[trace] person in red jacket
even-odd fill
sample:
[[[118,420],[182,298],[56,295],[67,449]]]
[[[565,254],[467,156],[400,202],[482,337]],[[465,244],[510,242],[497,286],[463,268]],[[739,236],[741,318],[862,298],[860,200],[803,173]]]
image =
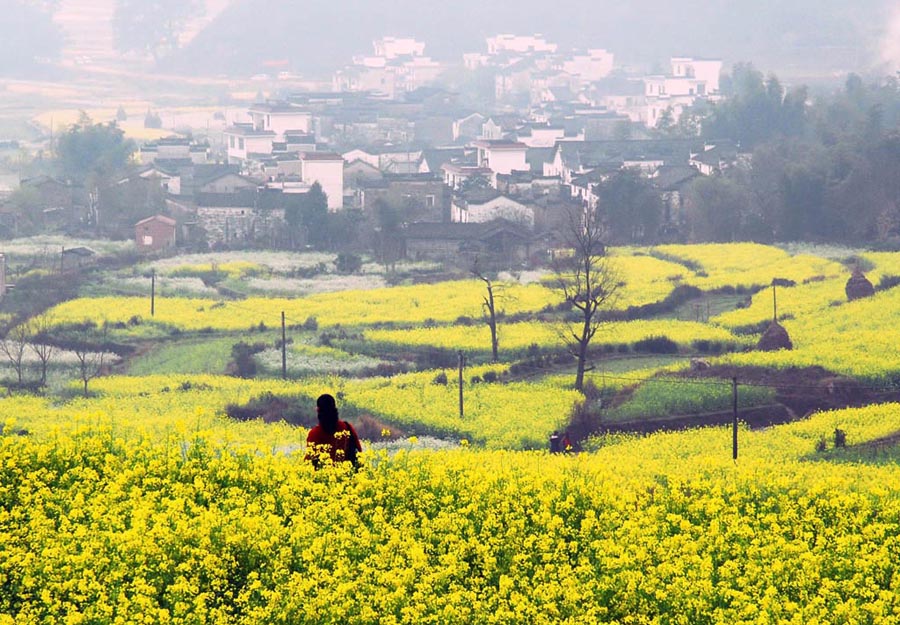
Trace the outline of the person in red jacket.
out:
[[[334,397],[329,394],[324,394],[318,397],[316,404],[319,424],[310,430],[307,437],[307,446],[306,459],[312,461],[317,469],[328,457],[333,463],[345,461],[352,462],[355,467],[358,463],[357,458],[362,449],[359,437],[350,423],[340,420]]]

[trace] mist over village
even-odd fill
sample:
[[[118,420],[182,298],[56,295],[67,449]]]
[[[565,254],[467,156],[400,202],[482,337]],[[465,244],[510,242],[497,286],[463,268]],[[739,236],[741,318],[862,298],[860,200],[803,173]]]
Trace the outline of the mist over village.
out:
[[[477,2],[217,0],[0,0],[0,625],[34,623],[900,623],[900,355],[900,8],[886,0],[756,3]]]

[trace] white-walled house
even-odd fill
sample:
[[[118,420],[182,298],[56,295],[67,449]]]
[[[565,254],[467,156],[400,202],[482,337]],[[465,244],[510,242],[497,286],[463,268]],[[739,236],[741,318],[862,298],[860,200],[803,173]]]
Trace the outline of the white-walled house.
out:
[[[375,56],[387,59],[392,59],[405,56],[422,56],[424,53],[425,44],[414,39],[410,38],[388,36],[374,41],[373,45]]]
[[[143,164],[152,164],[158,161],[171,161],[175,160],[184,161],[190,160],[192,164],[204,164],[209,162],[209,145],[193,143],[190,138],[173,136],[146,143],[141,146],[139,152],[139,161]]]
[[[452,163],[445,163],[441,168],[445,184],[452,189],[457,190],[468,180],[474,178],[482,178],[489,181],[493,184],[494,175],[490,169],[482,167],[467,165],[463,165]]]
[[[263,103],[255,103],[248,110],[254,129],[260,131],[272,131],[275,135],[275,141],[284,141],[285,135],[291,132],[297,134],[307,134],[311,132],[312,116],[311,112],[289,102],[271,101]]]
[[[523,143],[517,141],[499,140],[477,140],[473,144],[477,151],[477,163],[479,167],[488,168],[495,174],[509,174],[515,171],[526,171],[530,169],[526,158],[527,146]]]
[[[612,72],[614,65],[614,54],[604,49],[590,49],[585,53],[573,55],[563,63],[562,68],[564,72],[576,76],[582,81],[587,82],[591,82],[599,80],[607,76]]]
[[[455,200],[451,207],[451,221],[461,223],[484,223],[498,219],[504,219],[530,228],[534,227],[534,210],[527,206],[505,195],[501,194],[489,199],[474,200]]]
[[[562,126],[540,125],[531,125],[517,133],[517,139],[529,148],[554,147],[557,141],[565,140],[565,130]]]
[[[328,207],[331,212],[343,208],[344,164],[344,159],[340,154],[325,152],[311,152],[300,154],[301,168],[301,182],[310,185],[318,181],[328,199]]]
[[[270,155],[272,151],[272,146],[276,136],[272,130],[256,130],[250,123],[234,124],[223,131],[227,148],[228,162],[238,164],[251,158]]]
[[[496,55],[505,52],[523,53],[536,52],[556,53],[558,47],[557,44],[550,43],[540,34],[536,34],[528,36],[524,36],[509,34],[499,34],[487,39],[488,55]]]
[[[697,59],[690,57],[672,57],[670,61],[672,68],[672,75],[675,77],[682,77],[693,78],[705,83],[705,89],[708,94],[718,94],[719,90],[719,82],[723,64],[722,60],[716,59]]]

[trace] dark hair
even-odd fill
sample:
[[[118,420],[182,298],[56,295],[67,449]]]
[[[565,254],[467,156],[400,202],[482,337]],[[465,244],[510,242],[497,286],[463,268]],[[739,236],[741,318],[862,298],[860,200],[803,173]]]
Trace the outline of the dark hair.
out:
[[[329,394],[322,394],[317,399],[316,403],[318,410],[318,420],[320,425],[325,432],[332,435],[337,431],[338,425],[338,419],[339,415],[334,397]]]

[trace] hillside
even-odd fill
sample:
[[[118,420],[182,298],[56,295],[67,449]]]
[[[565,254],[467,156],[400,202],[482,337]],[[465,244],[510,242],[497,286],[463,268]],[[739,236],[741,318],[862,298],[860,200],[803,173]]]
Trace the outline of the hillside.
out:
[[[484,37],[503,32],[522,33],[541,32],[550,39],[578,47],[604,47],[615,52],[621,62],[650,64],[677,54],[723,57],[727,63],[750,59],[760,66],[784,74],[813,74],[864,68],[880,56],[879,43],[890,5],[883,0],[865,0],[851,5],[835,0],[814,3],[798,0],[776,3],[685,2],[674,4],[658,1],[639,6],[603,1],[564,0],[553,4],[530,2],[517,3],[513,11],[508,3],[486,3],[469,0],[444,4],[397,0],[387,12],[382,4],[353,0],[303,3],[303,9],[285,0],[238,0],[207,27],[176,57],[170,59],[168,69],[206,73],[244,74],[260,70],[266,60],[287,60],[296,72],[328,72],[348,62],[352,54],[369,53],[371,40],[384,35],[413,36],[427,42],[426,53],[440,59],[455,60],[464,52],[484,49]]]

